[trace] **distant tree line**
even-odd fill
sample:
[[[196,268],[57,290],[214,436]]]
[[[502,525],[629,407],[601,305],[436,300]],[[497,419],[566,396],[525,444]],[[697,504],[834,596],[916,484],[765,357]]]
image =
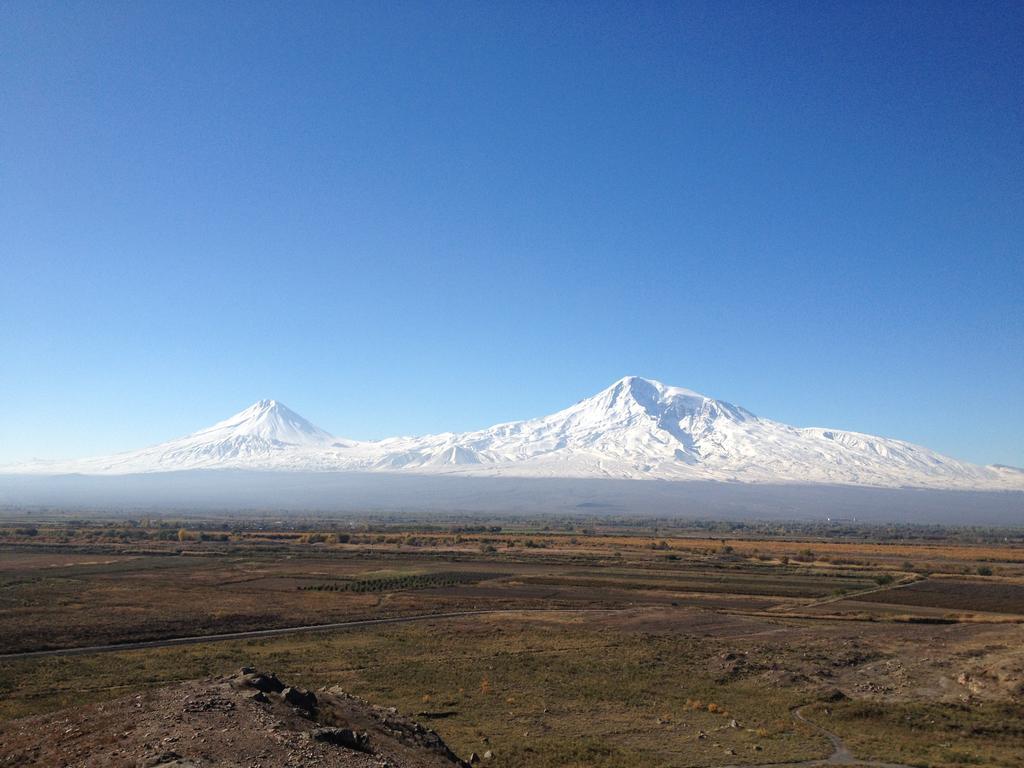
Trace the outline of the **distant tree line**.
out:
[[[472,583],[507,576],[507,574],[487,572],[451,571],[426,574],[414,574],[341,581],[299,586],[299,591],[356,592],[358,593],[400,591],[451,586]]]

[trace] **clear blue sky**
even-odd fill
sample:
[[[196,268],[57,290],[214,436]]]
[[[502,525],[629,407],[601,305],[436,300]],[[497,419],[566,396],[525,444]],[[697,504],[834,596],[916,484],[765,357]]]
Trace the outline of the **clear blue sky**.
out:
[[[551,412],[633,373],[706,392],[786,423],[855,429],[910,440],[974,462],[1024,465],[1024,9],[1020,2],[929,2],[917,3],[501,3],[11,2],[0,4],[0,452],[0,461],[99,454],[149,444],[202,427],[264,397],[277,398],[333,433],[360,438],[470,428]]]

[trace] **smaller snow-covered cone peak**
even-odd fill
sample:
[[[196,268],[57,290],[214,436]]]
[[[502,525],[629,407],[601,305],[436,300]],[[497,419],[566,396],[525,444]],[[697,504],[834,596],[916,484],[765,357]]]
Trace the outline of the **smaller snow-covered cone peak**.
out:
[[[277,401],[268,399],[259,401],[226,419],[189,435],[138,451],[78,462],[75,471],[110,473],[150,472],[210,468],[239,468],[282,469],[317,466],[317,455],[332,448],[351,445],[348,441],[340,441]]]
[[[284,405],[273,399],[261,399],[246,409],[241,413],[258,413],[268,411],[281,410],[293,413]]]
[[[276,400],[265,399],[204,430],[194,433],[190,438],[219,437],[250,437],[281,444],[317,446],[332,443],[334,438]]]

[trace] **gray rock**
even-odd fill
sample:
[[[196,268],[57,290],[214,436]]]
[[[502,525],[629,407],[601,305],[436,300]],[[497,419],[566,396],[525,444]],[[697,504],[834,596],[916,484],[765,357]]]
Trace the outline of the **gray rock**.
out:
[[[172,751],[166,751],[146,761],[143,764],[145,768],[154,768],[157,766],[164,766],[181,760],[182,756],[176,752]]]
[[[317,699],[314,693],[308,690],[291,687],[286,687],[281,692],[282,698],[288,703],[296,707],[309,711],[313,710],[316,707]]]
[[[350,729],[326,727],[315,729],[312,733],[312,738],[317,741],[330,744],[348,749],[367,753],[371,753],[370,738],[367,732],[358,733]]]
[[[266,693],[279,693],[283,691],[285,686],[273,673],[267,674],[257,672],[253,672],[241,676],[240,682],[244,685],[255,688],[260,691]]]

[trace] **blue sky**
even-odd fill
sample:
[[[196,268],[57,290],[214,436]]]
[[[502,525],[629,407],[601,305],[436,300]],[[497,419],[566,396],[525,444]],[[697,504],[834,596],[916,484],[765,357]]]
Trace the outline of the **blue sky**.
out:
[[[929,3],[156,3],[6,3],[0,6],[0,448],[0,461],[97,454],[143,446],[205,426],[263,397],[277,398],[333,433],[360,438],[473,428],[554,411],[631,373],[690,387],[788,423],[846,428],[906,439],[973,461],[1024,465],[1024,8],[1020,3]]]

